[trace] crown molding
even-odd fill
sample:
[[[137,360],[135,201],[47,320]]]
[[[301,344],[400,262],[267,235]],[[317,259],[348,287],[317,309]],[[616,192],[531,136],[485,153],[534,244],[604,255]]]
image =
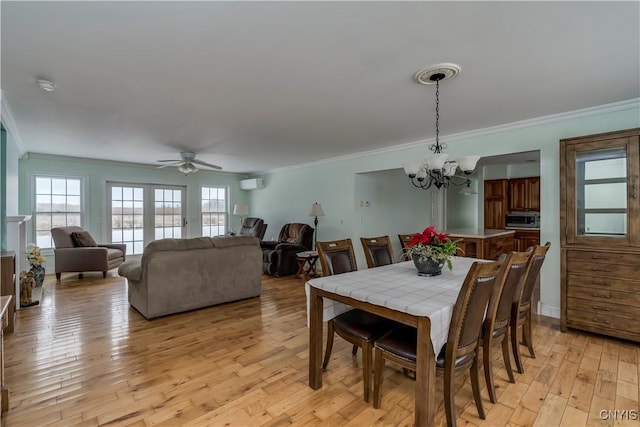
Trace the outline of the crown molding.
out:
[[[545,125],[563,121],[627,110],[635,108],[640,108],[640,98],[633,98],[627,100],[566,112],[513,122],[508,124],[495,126],[469,131],[462,132],[449,135],[445,138],[447,142],[478,137],[535,126]],[[360,152],[321,160],[307,163],[264,171],[261,174],[279,173],[304,168],[332,163],[339,161],[359,159],[364,156],[389,153],[431,144],[435,143],[435,138],[429,138],[408,143],[400,144],[378,149]]]
[[[2,124],[6,130],[12,137],[15,143],[19,153],[21,157],[25,154],[25,150],[24,150],[21,136],[16,123],[11,109],[5,93],[0,89],[0,101],[1,105],[0,112],[0,120]]]
[[[80,157],[50,154],[34,152],[28,152],[23,156],[23,160],[33,159],[65,161],[70,162],[96,164],[110,166],[117,166],[143,168],[153,170],[159,170],[158,166],[150,164],[131,162]],[[203,169],[199,169],[198,172],[202,172],[219,173],[239,175],[237,172],[214,171]],[[173,168],[167,168],[164,170],[177,170]]]

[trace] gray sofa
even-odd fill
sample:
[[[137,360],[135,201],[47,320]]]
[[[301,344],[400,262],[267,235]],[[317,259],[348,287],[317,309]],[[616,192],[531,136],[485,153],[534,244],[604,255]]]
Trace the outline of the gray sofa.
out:
[[[237,236],[233,237],[204,237],[188,239],[163,239],[151,242],[145,247],[141,260],[131,260],[121,264],[117,272],[128,279],[128,296],[130,304],[147,319],[252,297],[259,296],[261,292],[261,276],[262,272],[261,251],[258,238],[249,236]]]

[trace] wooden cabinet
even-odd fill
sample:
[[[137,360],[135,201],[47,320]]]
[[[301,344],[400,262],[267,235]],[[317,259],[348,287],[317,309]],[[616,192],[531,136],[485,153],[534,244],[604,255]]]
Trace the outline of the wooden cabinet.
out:
[[[514,236],[513,250],[518,251],[526,251],[529,247],[539,245],[540,243],[540,234],[539,230],[517,229],[516,228]]]
[[[1,274],[0,279],[0,292],[2,296],[11,296],[15,295],[15,278],[16,270],[15,272],[16,259],[15,252],[11,251],[1,252],[0,257],[0,270]],[[7,310],[6,316],[8,323],[6,327],[6,332],[14,332],[15,303],[15,299],[13,297],[9,303]]]
[[[501,235],[491,236],[493,235],[484,236],[480,235],[472,236],[464,234],[460,235],[452,232],[449,237],[457,241],[457,245],[462,251],[459,256],[490,260],[494,260],[502,254],[512,252],[514,245],[514,233],[509,233]]]
[[[498,180],[488,180],[484,181],[484,194],[485,198],[484,203],[484,229],[505,229],[505,218],[507,213],[508,203],[508,199],[509,181],[506,179],[500,179]]]
[[[540,177],[528,177],[526,178],[517,178],[509,180],[509,212],[535,211],[538,212],[540,209]]]
[[[565,331],[569,327],[640,342],[640,203],[639,199],[640,143],[640,129],[560,140],[560,159],[561,167],[560,186],[561,272],[561,330]]]

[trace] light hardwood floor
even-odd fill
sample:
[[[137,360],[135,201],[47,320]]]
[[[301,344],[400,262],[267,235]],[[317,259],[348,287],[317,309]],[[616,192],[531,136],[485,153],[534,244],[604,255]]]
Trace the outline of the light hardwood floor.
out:
[[[104,281],[100,275],[86,274],[84,281],[65,274],[61,284],[48,275],[43,305],[18,312],[15,333],[5,335],[6,381],[10,387],[10,410],[2,416],[5,426],[83,425],[162,426],[265,426],[304,425],[325,426],[413,425],[414,383],[388,363],[382,390],[382,408],[378,411],[362,400],[361,357],[352,358],[350,345],[337,336],[322,390],[314,391],[307,386],[308,337],[304,283],[300,279],[263,277],[262,297],[148,321],[128,306],[125,280],[112,274]],[[541,318],[535,322],[534,337],[537,359],[524,356],[525,374],[516,374],[516,384],[508,384],[498,348],[494,349],[498,403],[490,404],[485,388],[482,392],[487,418],[484,422],[477,417],[468,377],[460,378],[456,400],[458,425],[525,426],[640,425],[640,421],[630,419],[638,415],[640,347],[633,343],[577,332],[561,333],[556,319]],[[437,424],[445,424],[442,408],[442,381],[438,380]],[[618,410],[618,421],[601,419],[600,410]]]

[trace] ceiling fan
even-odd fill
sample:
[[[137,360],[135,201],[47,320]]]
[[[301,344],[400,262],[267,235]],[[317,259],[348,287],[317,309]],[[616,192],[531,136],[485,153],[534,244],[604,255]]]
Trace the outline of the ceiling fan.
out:
[[[178,170],[186,175],[192,173],[197,172],[199,169],[195,166],[198,165],[217,170],[222,170],[222,167],[215,165],[196,159],[196,154],[193,152],[181,152],[180,154],[181,160],[159,160],[156,162],[165,163],[165,164],[158,166],[158,168],[162,168],[170,166],[178,166]]]

